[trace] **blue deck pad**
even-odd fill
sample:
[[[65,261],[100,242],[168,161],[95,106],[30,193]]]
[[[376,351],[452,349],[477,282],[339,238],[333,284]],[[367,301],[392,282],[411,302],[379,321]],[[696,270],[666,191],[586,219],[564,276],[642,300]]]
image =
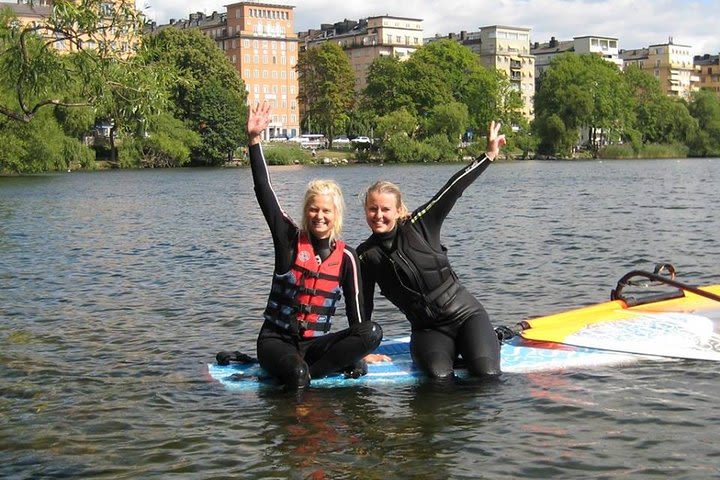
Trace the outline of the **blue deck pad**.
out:
[[[510,343],[502,344],[501,353],[501,367],[504,373],[521,373],[586,368],[633,363],[645,357],[636,355],[572,347],[546,348]],[[409,337],[383,341],[375,352],[391,356],[392,362],[373,363],[368,365],[368,374],[358,379],[345,378],[342,374],[336,374],[311,381],[311,387],[318,388],[345,387],[361,385],[377,386],[414,383],[422,380],[423,375],[415,369],[410,355]],[[212,379],[219,382],[229,390],[240,391],[255,389],[262,385],[273,385],[277,383],[265,373],[256,362],[252,364],[233,364],[226,366],[208,364],[208,373]],[[455,371],[459,378],[468,378],[468,372],[461,368]]]

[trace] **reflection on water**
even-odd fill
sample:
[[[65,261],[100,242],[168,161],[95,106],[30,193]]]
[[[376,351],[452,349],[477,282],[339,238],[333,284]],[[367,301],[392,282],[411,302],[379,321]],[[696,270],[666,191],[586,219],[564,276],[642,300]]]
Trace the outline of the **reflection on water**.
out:
[[[204,368],[218,350],[239,349],[252,353],[269,285],[273,258],[268,230],[255,203],[249,169],[119,171],[0,179],[0,475],[9,478],[218,478],[564,478],[657,477],[706,478],[717,476],[716,401],[720,393],[715,365],[699,362],[662,362],[573,372],[506,375],[496,384],[418,385],[307,391],[301,399],[272,389],[233,394],[205,379]],[[493,165],[462,197],[444,226],[443,237],[460,278],[482,300],[495,324],[512,324],[522,319],[607,299],[617,279],[632,268],[651,269],[659,260],[675,264],[680,279],[694,284],[720,283],[718,234],[720,222],[712,207],[720,174],[720,160],[590,162],[531,162]],[[283,204],[296,219],[304,185],[314,177],[335,177],[345,190],[349,211],[345,238],[354,246],[368,235],[358,197],[370,182],[383,177],[403,185],[411,208],[428,199],[459,166],[426,166],[272,169],[273,183]],[[375,316],[390,337],[407,333],[407,324],[390,304],[378,298]]]

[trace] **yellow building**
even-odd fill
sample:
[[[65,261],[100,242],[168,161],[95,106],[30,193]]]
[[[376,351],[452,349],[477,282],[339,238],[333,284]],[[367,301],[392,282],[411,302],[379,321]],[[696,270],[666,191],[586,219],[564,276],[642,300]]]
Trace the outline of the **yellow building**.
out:
[[[294,31],[294,6],[246,1],[225,6],[228,12],[208,15],[197,12],[182,20],[170,19],[169,24],[159,26],[153,23],[146,26],[146,32],[151,33],[167,28],[197,28],[214,40],[236,69],[245,84],[250,104],[266,101],[272,105],[272,121],[264,136],[264,140],[277,137],[294,137],[300,134],[298,98],[298,82],[296,70],[298,55],[298,38]]]
[[[479,35],[479,53],[481,64],[487,68],[493,68],[505,72],[510,80],[512,87],[520,93],[523,101],[523,115],[530,120],[534,117],[533,99],[535,92],[535,58],[530,52],[530,28],[495,25],[491,26],[481,27]]]
[[[651,45],[647,48],[620,51],[620,56],[625,66],[634,65],[656,77],[659,81],[662,91],[667,95],[688,99],[693,92],[697,91],[700,78],[694,64],[690,46],[675,44],[671,36],[668,43]]]
[[[91,34],[83,34],[76,38],[71,38],[59,31],[55,31],[49,26],[38,31],[44,38],[56,40],[50,45],[59,52],[74,52],[82,48],[89,49],[102,49],[121,58],[129,57],[139,44],[139,37],[132,27],[115,28],[114,15],[123,15],[125,9],[134,17],[140,14],[136,11],[134,0],[104,0],[97,3],[97,14],[103,19]],[[42,26],[51,15],[53,10],[53,0],[18,0],[14,2],[0,2],[0,7],[8,7],[15,14],[19,25]]]
[[[267,133],[269,137],[293,137],[300,134],[300,118],[298,104],[298,82],[296,70],[298,55],[298,38],[294,31],[294,6],[252,2],[248,1],[227,5],[227,37],[225,41],[225,52],[240,73],[248,91],[248,103],[267,101],[272,104],[272,120]]]
[[[393,56],[402,60],[406,59],[423,44],[423,27],[421,19],[384,15],[353,21],[347,20],[333,24],[323,24],[320,29],[313,29],[297,34],[303,48],[309,48],[330,41],[335,42],[343,48],[348,57],[355,76],[355,87],[357,92],[362,91],[367,85],[367,75],[370,64],[378,57],[387,56]]]
[[[694,58],[694,64],[698,71],[699,80],[698,87],[702,89],[707,89],[716,92],[716,94],[720,95],[720,55],[712,55],[707,54],[703,55],[696,55]]]

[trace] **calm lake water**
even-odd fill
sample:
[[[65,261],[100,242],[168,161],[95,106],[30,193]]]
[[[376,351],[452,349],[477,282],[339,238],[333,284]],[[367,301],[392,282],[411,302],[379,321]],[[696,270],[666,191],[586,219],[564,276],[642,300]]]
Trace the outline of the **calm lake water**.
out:
[[[205,367],[218,350],[240,349],[252,354],[269,285],[273,258],[268,229],[255,202],[249,169],[112,171],[0,179],[0,478],[161,478],[396,478],[660,478],[707,479],[720,475],[720,381],[717,364],[693,361],[645,362],[627,366],[532,374],[506,374],[498,384],[439,387],[425,384],[388,388],[311,389],[300,399],[268,388],[250,393],[232,393],[205,378]],[[720,181],[720,159],[642,161],[528,162],[492,165],[464,195],[444,226],[444,238],[459,276],[486,306],[496,326],[605,300],[621,275],[636,268],[651,270],[656,262],[673,262],[681,280],[696,285],[720,283],[720,217],[715,209]],[[403,184],[411,209],[432,195],[459,165],[278,168],[271,172],[282,205],[296,218],[303,188],[312,177],[334,177],[344,188],[349,210],[344,238],[354,246],[368,235],[358,195],[372,180],[386,178]],[[389,337],[407,333],[407,322],[388,304],[380,299],[376,317]]]

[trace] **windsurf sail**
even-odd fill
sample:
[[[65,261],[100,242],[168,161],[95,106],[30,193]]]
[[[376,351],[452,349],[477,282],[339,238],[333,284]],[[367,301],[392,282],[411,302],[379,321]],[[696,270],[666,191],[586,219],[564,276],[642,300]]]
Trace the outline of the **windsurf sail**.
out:
[[[627,353],[675,358],[720,361],[720,285],[696,287],[675,281],[675,268],[668,264],[657,266],[654,273],[637,270],[630,272],[621,278],[616,288],[612,290],[610,301],[552,315],[526,320],[515,329],[523,340],[548,342],[578,347]],[[627,287],[652,290],[651,294],[637,297],[624,292]],[[660,287],[671,287],[671,292],[655,293]]]

